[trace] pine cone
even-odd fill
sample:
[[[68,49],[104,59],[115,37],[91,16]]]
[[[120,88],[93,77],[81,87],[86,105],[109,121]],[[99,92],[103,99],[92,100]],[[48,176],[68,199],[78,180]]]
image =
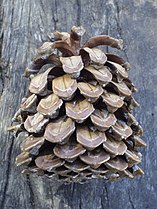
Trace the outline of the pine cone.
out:
[[[138,149],[146,146],[145,142],[140,138],[143,132],[141,127],[136,120],[132,113],[133,108],[139,106],[131,94],[136,91],[134,84],[129,80],[128,76],[129,64],[117,55],[102,52],[97,46],[102,45],[110,46],[118,49],[122,49],[122,40],[115,39],[109,36],[105,35],[96,36],[91,38],[82,46],[80,46],[80,40],[85,31],[83,27],[77,27],[73,26],[70,33],[56,32],[50,37],[51,41],[43,44],[37,51],[37,56],[26,70],[25,74],[31,78],[28,92],[13,120],[19,123],[10,129],[16,130],[17,135],[21,132],[25,133],[26,138],[23,138],[21,145],[21,153],[16,157],[16,165],[25,165],[24,173],[34,173],[51,177],[55,176],[60,180],[67,182],[83,182],[89,179],[95,178],[99,178],[115,180],[124,177],[133,178],[137,175],[142,175],[144,171],[136,165],[141,162],[141,154]]]

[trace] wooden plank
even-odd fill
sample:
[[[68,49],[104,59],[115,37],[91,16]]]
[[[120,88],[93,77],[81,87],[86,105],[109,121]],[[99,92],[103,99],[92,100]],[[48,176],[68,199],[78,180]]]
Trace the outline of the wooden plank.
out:
[[[157,183],[156,185],[157,167],[156,153],[157,145],[156,129],[157,115],[157,105],[156,107],[157,96],[156,92],[157,86],[157,55],[156,37],[157,31],[157,1],[152,0],[142,1],[135,0],[131,1],[127,0],[100,0],[96,1],[92,0],[73,0],[69,1],[59,0],[40,0],[36,1],[26,0],[3,0],[0,6],[1,10],[2,34],[1,38],[2,44],[1,59],[0,86],[0,110],[1,114],[0,127],[0,163],[1,167],[0,172],[0,209],[48,209],[52,208],[59,209],[120,209],[124,208],[131,209],[155,209],[157,206]],[[41,45],[42,41],[48,40],[46,34],[55,30],[70,30],[72,25],[76,25],[82,23],[87,30],[86,39],[93,35],[102,34],[107,34],[124,39],[126,48],[123,52],[118,52],[131,63],[132,67],[130,75],[139,90],[136,97],[142,106],[136,112],[137,117],[144,129],[144,138],[148,145],[147,150],[143,151],[143,159],[142,166],[145,171],[145,177],[132,180],[123,180],[116,182],[106,182],[102,180],[94,180],[89,183],[83,185],[77,184],[63,185],[50,179],[37,178],[33,176],[27,177],[20,175],[20,168],[16,168],[14,164],[15,158],[19,151],[19,146],[20,140],[14,138],[13,135],[7,132],[6,127],[11,124],[11,119],[15,112],[22,98],[25,94],[28,82],[22,75],[25,68],[35,53],[35,48]],[[116,51],[108,48],[109,51]]]

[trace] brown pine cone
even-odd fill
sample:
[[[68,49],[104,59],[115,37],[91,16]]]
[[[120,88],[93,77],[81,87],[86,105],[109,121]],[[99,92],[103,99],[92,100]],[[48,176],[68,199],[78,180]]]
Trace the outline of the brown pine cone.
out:
[[[112,180],[124,177],[133,178],[137,175],[143,175],[143,170],[137,166],[141,161],[141,154],[138,149],[146,146],[145,142],[140,138],[143,132],[141,127],[136,120],[132,113],[133,108],[139,105],[131,95],[136,91],[135,85],[128,79],[128,70],[130,65],[117,55],[106,53],[96,47],[102,45],[110,46],[118,49],[122,49],[123,42],[106,35],[95,36],[91,38],[82,46],[80,46],[80,40],[85,31],[83,27],[77,27],[73,26],[70,33],[58,32],[54,33],[55,38],[50,42],[44,43],[37,51],[37,55],[25,72],[27,76],[31,75],[31,79],[27,96],[22,101],[21,106],[13,120],[20,123],[10,129],[16,130],[16,133],[25,132],[27,136],[22,140],[21,147],[21,153],[16,157],[16,165],[25,165],[24,173],[35,173],[52,177],[56,176],[60,180],[67,182],[83,182],[88,179],[97,178],[111,179]]]

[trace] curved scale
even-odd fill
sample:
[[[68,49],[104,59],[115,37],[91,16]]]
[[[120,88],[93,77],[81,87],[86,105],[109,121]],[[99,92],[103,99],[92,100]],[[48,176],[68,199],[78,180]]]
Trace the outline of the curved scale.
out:
[[[77,89],[77,84],[76,80],[71,78],[70,75],[66,74],[64,75],[59,77],[52,80],[52,87],[54,94],[55,94],[61,98],[65,100],[70,100],[73,96],[75,92]]]
[[[34,173],[40,176],[43,176],[44,175],[44,171],[36,166],[31,166],[29,167],[28,167],[24,169],[23,169],[21,173],[24,174],[29,174]]]
[[[132,92],[137,92],[137,89],[133,83],[129,78],[125,78],[124,80],[123,78],[123,81]]]
[[[114,54],[108,53],[106,53],[107,59],[109,61],[122,65],[122,67],[123,67],[127,70],[129,70],[131,66],[129,66],[131,65],[122,58]]]
[[[143,134],[143,127],[142,129],[141,125],[137,124],[132,124],[131,127],[135,135],[140,136],[144,135]]]
[[[64,164],[64,161],[61,159],[57,157],[53,154],[47,154],[49,155],[38,156],[35,160],[35,162],[36,166],[43,170],[48,171],[50,172],[54,170],[54,168],[61,166]]]
[[[89,150],[93,150],[94,149],[100,145],[104,142],[106,141],[106,136],[104,132],[97,131],[93,131],[91,130],[86,126],[80,126],[82,127],[78,127],[76,132],[77,134],[77,141]]]
[[[78,99],[78,101],[68,102],[65,104],[66,112],[67,116],[75,120],[80,123],[84,122],[83,121],[89,117],[94,110],[94,109],[93,105],[86,100],[79,101]]]
[[[102,45],[110,46],[114,48],[121,49],[123,48],[123,40],[121,39],[116,39],[110,36],[106,35],[98,35],[100,36],[95,36],[89,39],[84,45],[84,47],[88,47],[91,48]]]
[[[143,171],[139,166],[135,165],[132,167],[132,172],[134,176],[143,175],[144,175],[144,172]]]
[[[105,163],[106,167],[109,167],[107,168],[119,171],[124,171],[126,168],[127,170],[128,164],[125,160],[120,157],[116,157],[112,159],[111,159]]]
[[[56,40],[60,40],[67,41],[65,40],[70,39],[70,34],[66,32],[55,31],[55,33],[54,31],[51,35],[50,33],[51,37],[49,36],[50,39],[54,39],[52,41]]]
[[[110,159],[110,155],[106,152],[104,150],[96,149],[92,151],[88,151],[84,154],[80,156],[80,159],[84,162],[90,165],[95,168],[97,168],[103,163],[104,163]]]
[[[24,164],[28,164],[32,161],[32,157],[30,156],[29,152],[23,152],[17,156],[15,162],[17,166],[19,166]]]
[[[117,73],[115,74],[119,74],[122,78],[128,78],[128,73],[125,68],[121,66],[121,65],[114,62],[108,61],[107,62],[107,66],[108,64],[111,69],[111,71],[115,71]]]
[[[39,57],[38,55],[34,60],[33,60],[25,70],[24,75],[27,77],[31,75],[29,74],[34,74],[39,72],[39,71],[44,65],[48,64],[52,64],[60,66],[61,64],[59,59],[57,55],[53,54],[50,55],[46,56]]]
[[[133,140],[136,148],[137,147],[145,147],[148,145],[143,141],[145,140],[143,140],[138,136],[135,135],[133,138]]]
[[[80,73],[81,70],[83,69],[84,65],[82,61],[81,56],[72,56],[70,57],[60,57],[60,61],[61,61],[64,72],[69,74],[73,76],[71,77],[78,77]]]
[[[76,50],[69,45],[68,41],[65,41],[59,40],[54,42],[53,43],[53,47],[54,49],[58,49],[60,51],[64,54],[68,55],[69,56],[77,55],[77,54]]]
[[[64,166],[69,169],[75,172],[81,172],[89,168],[89,165],[86,164],[81,161],[82,160],[76,159],[75,161],[71,163],[67,162],[66,162]]]
[[[132,150],[131,152],[131,150],[127,150],[125,153],[125,156],[129,165],[129,167],[133,167],[132,166],[141,162],[141,153],[137,152]]]
[[[91,73],[100,84],[104,86],[112,80],[112,75],[106,66],[95,66],[89,65],[89,66],[85,68],[85,69]]]
[[[63,117],[59,119],[49,123],[46,128],[45,131],[44,135],[45,139],[53,143],[58,143],[62,142],[71,136],[71,135],[75,130],[75,124],[72,120],[71,118],[69,118]]]
[[[133,132],[131,128],[123,121],[118,120],[115,125],[112,126],[112,129],[114,137],[118,138],[116,139],[119,140],[125,139],[132,135]]]
[[[43,46],[40,46],[37,50],[37,55],[41,57],[44,56],[48,56],[52,54],[53,54],[54,51],[53,44],[52,42],[45,42],[41,45]]]
[[[32,135],[29,136],[22,142],[20,146],[22,151],[28,152],[33,155],[37,155],[39,152],[39,150],[44,143],[45,141],[44,137],[35,137]]]
[[[44,118],[44,116],[42,114],[38,113],[34,114],[36,115],[28,116],[24,123],[24,126],[27,131],[31,133],[37,133],[41,132],[46,124],[49,120],[50,119]]]
[[[60,158],[63,159],[68,160],[72,160],[72,161],[77,157],[80,155],[81,155],[87,150],[81,146],[83,145],[77,143],[74,141],[69,141],[69,142],[63,145],[61,145],[57,144],[54,148],[53,150],[55,155]]]
[[[34,113],[36,110],[37,96],[38,95],[33,94],[27,98],[24,98],[21,104],[21,107],[20,107],[22,111],[26,111]]]
[[[124,100],[126,106],[129,111],[135,108],[135,107],[139,107],[139,103],[137,102],[133,96],[129,96],[131,97],[126,97]]]
[[[123,106],[124,102],[123,99],[119,96],[113,93],[110,93],[106,91],[103,92],[105,93],[101,95],[101,96],[103,100],[107,106],[109,112],[113,113],[114,112],[119,108]]]
[[[109,138],[107,138],[107,140],[103,143],[103,147],[105,150],[113,155],[122,155],[126,152],[127,148],[126,144],[122,141],[117,141],[113,139]]]
[[[70,170],[69,169],[65,167],[65,164],[61,166],[54,169],[54,173],[57,175],[65,176],[66,175],[72,171]]]
[[[101,166],[96,169],[95,169],[91,167],[88,169],[91,171],[95,174],[105,174],[109,172],[109,170],[103,163]]]
[[[82,55],[83,57],[83,52],[84,52],[88,53],[90,60],[95,63],[102,65],[106,63],[107,59],[107,58],[104,52],[97,48],[92,48],[92,49],[87,47],[83,47],[85,48],[82,48],[80,52]]]
[[[80,82],[76,85],[78,85],[78,90],[79,88],[80,92],[88,101],[93,103],[94,102],[98,99],[103,92],[103,88],[99,85],[93,85],[89,83],[85,82]]]
[[[134,175],[127,169],[125,170],[117,172],[120,174],[120,177],[126,177],[132,179],[134,178]]]
[[[92,122],[96,127],[97,129],[101,131],[105,131],[109,128],[116,123],[117,120],[114,114],[112,114],[105,110],[102,110],[96,109],[92,114],[90,117]]]
[[[110,83],[114,86],[112,87],[117,89],[119,94],[122,96],[131,96],[132,92],[131,91],[124,82],[117,83],[112,81]]]
[[[40,101],[37,107],[37,111],[46,116],[48,116],[52,118],[53,118],[57,117],[58,113],[59,110],[63,103],[64,102],[60,99],[59,98],[58,96],[54,94],[50,94],[50,95],[40,100]]]
[[[30,81],[29,91],[34,94],[40,94],[44,95],[48,92],[46,91],[47,89],[47,79],[48,75],[51,70],[51,68],[50,68],[43,73],[39,74],[32,78],[31,83]]]

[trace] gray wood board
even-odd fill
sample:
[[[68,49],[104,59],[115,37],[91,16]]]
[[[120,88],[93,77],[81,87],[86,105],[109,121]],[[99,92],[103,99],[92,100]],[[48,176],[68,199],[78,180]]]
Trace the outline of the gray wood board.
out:
[[[67,1],[63,0],[1,0],[0,6],[1,10],[0,23],[1,28],[0,37],[1,53],[0,68],[0,116],[1,114],[0,128],[0,209],[95,209],[157,209],[157,138],[156,134],[157,128],[157,64],[157,0],[107,0],[71,0]],[[103,34],[108,34],[118,38],[124,39],[125,45],[125,49],[121,52],[108,48],[106,50],[120,54],[131,63],[132,69],[130,72],[130,76],[139,90],[135,97],[141,105],[140,108],[135,111],[135,115],[144,129],[144,140],[148,143],[148,148],[142,151],[143,156],[142,167],[145,172],[145,176],[131,180],[121,180],[117,182],[107,182],[103,180],[94,180],[89,183],[82,185],[76,183],[68,185],[63,185],[52,180],[32,176],[27,177],[20,174],[21,168],[15,167],[14,163],[16,155],[20,152],[19,148],[20,140],[14,138],[12,134],[7,132],[6,128],[11,124],[11,119],[25,94],[28,84],[28,80],[22,76],[24,70],[35,54],[35,49],[41,45],[41,43],[47,40],[46,34],[55,30],[69,31],[71,26],[81,24],[86,28],[87,32],[84,39],[94,35]]]

